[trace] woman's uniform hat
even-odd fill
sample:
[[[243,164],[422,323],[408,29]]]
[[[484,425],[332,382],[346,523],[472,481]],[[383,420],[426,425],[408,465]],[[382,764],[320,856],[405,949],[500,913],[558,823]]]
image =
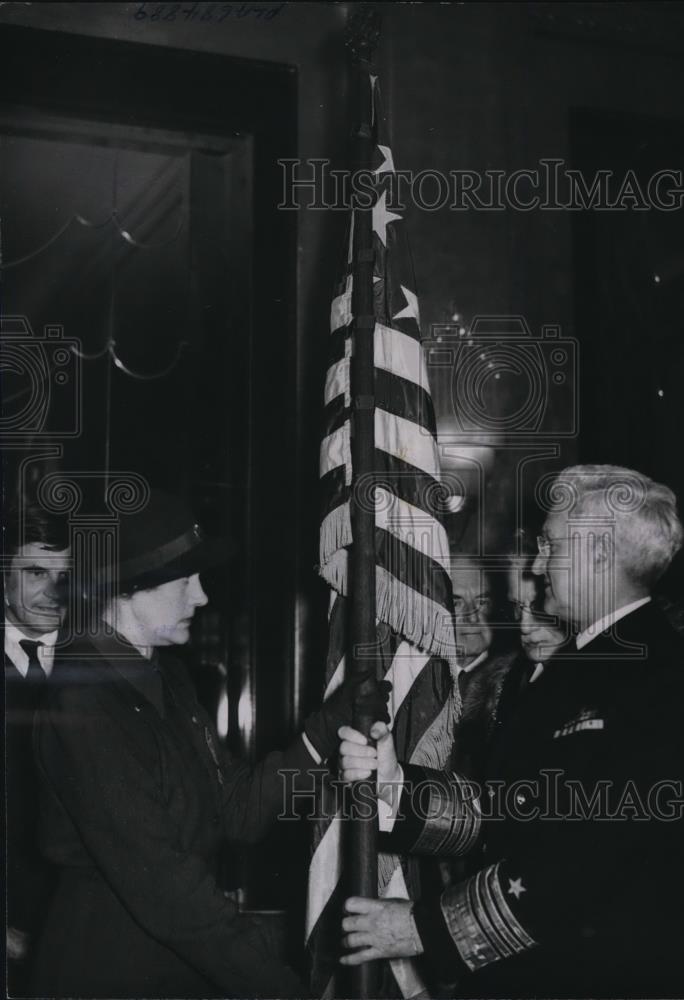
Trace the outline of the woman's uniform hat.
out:
[[[190,576],[224,562],[230,554],[230,547],[226,538],[207,538],[190,510],[180,498],[159,490],[151,490],[146,505],[136,512],[120,515],[118,527],[119,555],[118,564],[105,567],[102,577],[109,583],[113,583],[117,591],[149,589],[172,580]]]

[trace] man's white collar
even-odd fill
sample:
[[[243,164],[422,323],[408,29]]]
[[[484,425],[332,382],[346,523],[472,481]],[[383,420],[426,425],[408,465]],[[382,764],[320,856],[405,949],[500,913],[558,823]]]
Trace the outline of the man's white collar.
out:
[[[59,630],[44,634],[37,637],[28,635],[22,631],[20,627],[5,617],[5,639],[18,645],[21,640],[31,639],[31,641],[38,641],[45,647],[50,647],[55,645],[59,634]]]
[[[489,650],[485,650],[471,663],[467,666],[461,666],[460,671],[467,673],[471,672],[473,670],[483,662],[488,656]]]
[[[39,643],[37,654],[39,662],[45,674],[49,676],[52,670],[56,646],[59,630],[44,634],[36,638],[29,637],[14,623],[5,618],[4,653],[14,667],[23,677],[27,676],[29,665],[29,659],[28,655],[21,645],[22,641],[27,640]]]
[[[650,601],[652,597],[648,596],[630,603],[619,608],[600,619],[578,634],[576,641],[577,650],[580,650],[612,625],[632,612]]]

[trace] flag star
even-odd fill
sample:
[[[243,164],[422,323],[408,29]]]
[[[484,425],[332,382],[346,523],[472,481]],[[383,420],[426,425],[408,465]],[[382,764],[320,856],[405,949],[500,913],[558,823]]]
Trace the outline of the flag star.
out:
[[[520,878],[514,880],[509,878],[509,883],[508,894],[514,895],[516,899],[519,899],[521,894],[527,891],[525,887],[522,884],[522,879]]]
[[[384,190],[372,210],[372,217],[373,229],[380,239],[386,248],[387,242],[387,227],[392,221],[401,220],[402,216],[389,212],[386,207],[386,193]]]
[[[390,147],[378,144],[378,148],[383,157],[383,161],[378,168],[375,169],[374,173],[379,174],[385,172],[389,172],[394,173],[395,171],[391,149]]]
[[[404,294],[407,304],[402,310],[393,316],[393,319],[406,318],[414,318],[419,325],[420,323],[418,300],[416,294],[404,286],[400,286]]]

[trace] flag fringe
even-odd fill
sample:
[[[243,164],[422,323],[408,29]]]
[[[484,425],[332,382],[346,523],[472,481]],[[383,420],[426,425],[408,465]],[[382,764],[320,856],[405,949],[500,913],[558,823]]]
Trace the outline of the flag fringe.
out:
[[[455,728],[461,713],[461,701],[457,684],[454,683],[442,709],[431,725],[422,735],[411,756],[411,763],[442,771],[448,768],[453,745]]]
[[[447,610],[400,581],[381,567],[376,568],[376,612],[378,619],[386,623],[414,646],[428,654],[443,657],[449,664],[452,680],[456,680],[458,668],[453,628]]]
[[[376,617],[413,645],[427,654],[443,657],[449,665],[453,681],[457,678],[458,668],[453,628],[446,609],[405,584],[379,565],[376,569]],[[344,596],[348,596],[347,579],[348,555],[345,548],[353,542],[349,504],[345,503],[328,514],[321,527],[320,562],[320,574],[332,588]]]
[[[326,516],[321,525],[319,558],[320,562],[320,572],[328,584],[339,593],[346,595],[346,558],[343,565],[334,557],[343,549],[352,544],[352,535],[350,509],[348,501],[334,509]]]

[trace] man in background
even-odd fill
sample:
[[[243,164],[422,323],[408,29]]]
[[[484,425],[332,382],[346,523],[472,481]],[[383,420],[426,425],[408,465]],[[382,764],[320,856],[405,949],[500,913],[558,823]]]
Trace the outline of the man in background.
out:
[[[496,710],[506,676],[516,656],[516,651],[510,648],[506,649],[495,635],[492,623],[500,614],[494,594],[494,581],[489,573],[469,557],[454,554],[451,560],[451,575],[454,597],[454,609],[460,667],[458,680],[462,703],[462,713],[456,728],[452,759],[458,771],[476,779],[480,776],[496,718]]]
[[[543,576],[534,574],[532,570],[537,560],[538,552],[537,536],[528,529],[519,529],[515,535],[515,551],[509,554],[508,584],[507,593],[512,620],[518,624],[520,648],[527,662],[527,682],[532,683],[540,677],[544,668],[544,663],[572,642],[573,634],[570,623],[559,620],[558,616],[546,613],[544,606],[545,600],[545,586]]]
[[[9,512],[3,531],[3,567],[5,612],[4,659],[5,689],[5,744],[7,915],[6,941],[8,986],[11,995],[21,995],[25,992],[33,943],[45,910],[45,903],[50,890],[50,872],[37,849],[37,778],[32,749],[32,729],[35,710],[54,665],[55,647],[65,616],[70,555],[67,525],[34,504]]]

